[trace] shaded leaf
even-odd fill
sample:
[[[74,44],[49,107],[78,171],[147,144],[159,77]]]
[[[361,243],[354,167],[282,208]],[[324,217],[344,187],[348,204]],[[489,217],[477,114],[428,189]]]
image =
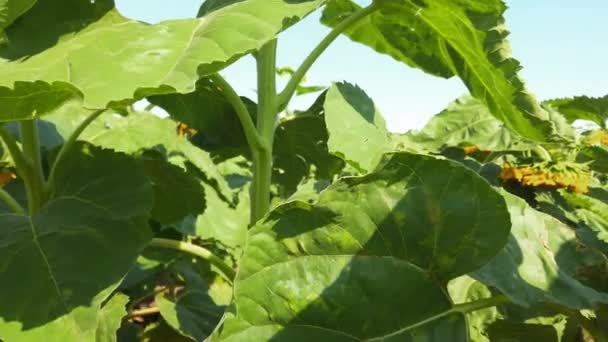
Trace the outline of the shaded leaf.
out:
[[[219,322],[230,299],[217,298],[213,298],[209,291],[210,287],[198,274],[191,269],[183,265],[178,265],[179,274],[184,278],[185,284],[185,288],[176,296],[170,296],[167,294],[160,294],[156,296],[156,303],[164,320],[174,329],[183,335],[191,338],[195,341],[204,341],[213,331]]]
[[[544,302],[558,303],[570,308],[582,309],[595,307],[599,303],[608,303],[608,294],[601,293],[579,282],[562,264],[559,253],[571,244],[580,245],[573,230],[553,217],[537,211],[532,208],[522,199],[503,191],[511,216],[512,228],[508,244],[495,258],[480,269],[472,273],[474,277],[486,285],[495,287],[510,298],[514,303],[524,306],[530,306]],[[576,264],[576,259],[568,261]]]
[[[234,308],[227,316],[220,338],[224,340],[355,341],[366,340],[409,341],[421,336],[430,341],[465,341],[467,335],[463,317],[458,314],[446,315],[452,304],[442,288],[442,283],[479,267],[495,255],[507,240],[510,225],[504,201],[483,179],[456,163],[431,157],[401,153],[387,155],[377,170],[364,177],[345,178],[323,191],[316,205],[292,201],[277,208],[251,230],[235,283]]]
[[[176,94],[160,95],[148,97],[149,102],[164,109],[177,121],[182,122],[198,132],[193,136],[192,141],[205,150],[220,155],[221,160],[240,154],[249,155],[249,149],[241,123],[231,104],[226,98],[223,91],[209,79],[203,78],[197,82],[195,91],[187,94]],[[256,104],[247,98],[242,98],[248,108],[255,123]]]
[[[158,157],[145,157],[144,162],[146,173],[153,184],[155,203],[151,213],[151,217],[164,225],[175,223],[182,219],[188,215],[196,215],[202,213],[205,208],[205,193],[203,188],[197,179],[180,168]]]
[[[280,122],[276,130],[274,144],[274,168],[273,181],[281,185],[283,197],[287,197],[295,191],[298,185],[308,178],[313,177],[319,180],[330,180],[344,168],[344,161],[340,158],[331,154],[328,145],[328,136],[322,104],[325,98],[323,93],[312,106],[306,111],[285,119]]]
[[[11,279],[0,283],[0,338],[10,341],[83,341],[94,340],[98,326],[98,312],[102,303],[132,266],[151,235],[145,219],[153,205],[153,194],[142,164],[126,155],[79,143],[67,156],[57,169],[56,185],[49,201],[37,214],[30,216],[0,214],[0,267],[2,279]]]
[[[101,116],[88,127],[79,138],[100,146],[129,154],[139,155],[143,152],[153,150],[162,155],[170,162],[186,170],[191,166],[200,171],[204,177],[218,190],[223,197],[227,199],[231,198],[231,192],[225,180],[220,174],[208,153],[194,146],[184,137],[179,136],[176,130],[176,123],[169,119],[163,119],[153,114],[145,112],[137,112],[125,117],[112,114],[105,114]],[[71,114],[66,109],[44,118],[54,124],[61,135],[65,137],[69,136],[77,124],[82,121],[84,114],[75,119],[76,113]]]
[[[546,141],[551,133],[551,127],[547,115],[534,98],[525,88],[517,73],[520,68],[519,62],[511,57],[503,16],[506,7],[501,0],[478,1],[466,0],[381,0],[374,3],[381,8],[352,26],[344,33],[351,39],[413,67],[419,68],[430,74],[447,78],[457,75],[461,78],[473,96],[488,106],[490,112],[514,131],[529,139]],[[323,12],[322,23],[334,27],[345,18],[359,9],[358,5],[349,0],[330,1]]]
[[[2,30],[14,22],[18,17],[22,15],[26,12],[35,4],[36,0],[0,0],[0,35],[2,32]],[[3,43],[0,39],[0,44]]]

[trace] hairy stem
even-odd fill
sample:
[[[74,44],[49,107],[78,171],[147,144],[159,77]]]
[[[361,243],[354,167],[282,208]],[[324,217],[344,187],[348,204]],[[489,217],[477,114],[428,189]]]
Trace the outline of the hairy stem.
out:
[[[86,128],[97,118],[103,113],[105,112],[105,109],[101,109],[93,112],[84,120],[77,127],[72,133],[62,146],[52,164],[49,174],[48,182],[45,188],[45,194],[49,197],[51,191],[54,184],[56,171],[57,168],[68,153],[72,149],[76,142],[79,137]]]
[[[276,40],[272,40],[260,49],[256,57],[257,65],[258,106],[257,117],[257,131],[263,142],[267,148],[256,155],[253,156],[253,180],[251,188],[251,212],[250,223],[252,224],[258,221],[268,212],[270,205],[270,190],[272,171],[272,150],[275,126],[278,111],[276,89],[276,50],[277,44]]]
[[[0,186],[0,200],[4,202],[10,210],[17,214],[21,214],[21,215],[25,214],[25,209],[15,200],[13,196],[12,196],[2,188]]]
[[[228,280],[232,281],[236,275],[235,271],[220,258],[207,249],[203,247],[186,242],[177,240],[158,238],[154,238],[149,244],[149,246],[177,250],[183,252],[202,258],[219,269]]]
[[[257,131],[254,123],[249,112],[244,103],[229,83],[219,74],[214,74],[209,77],[223,90],[226,97],[229,102],[233,107],[240,121],[244,131],[246,139],[253,155],[267,149],[267,147]]]
[[[339,24],[330,31],[309,54],[295,72],[282,92],[280,93],[278,101],[278,112],[284,110],[287,106],[298,86],[308,71],[315,62],[337,37],[357,22],[367,16],[379,9],[375,1],[372,4],[354,13]]]
[[[45,180],[42,165],[37,120],[20,121],[20,126],[21,140],[23,149],[23,153],[29,167],[28,177],[24,178],[26,189],[28,196],[28,205],[30,214],[36,214],[45,201],[44,189],[45,187]]]
[[[465,314],[479,310],[504,304],[509,303],[509,299],[503,295],[499,295],[497,296],[483,299],[472,302],[455,305],[450,309],[408,326],[386,335],[370,339],[367,341],[382,341],[399,335],[405,332],[416,328],[453,314],[458,313]]]

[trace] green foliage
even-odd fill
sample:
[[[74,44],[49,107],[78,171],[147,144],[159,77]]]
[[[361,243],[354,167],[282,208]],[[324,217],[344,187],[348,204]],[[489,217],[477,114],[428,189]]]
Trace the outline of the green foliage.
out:
[[[348,37],[355,41],[369,46],[380,53],[386,54],[403,63],[440,77],[459,76],[473,95],[487,105],[493,115],[505,123],[509,127],[523,136],[535,140],[545,141],[551,132],[551,126],[547,116],[531,94],[526,89],[516,73],[520,68],[519,63],[508,54],[510,49],[506,39],[508,33],[504,27],[503,13],[507,7],[500,0],[491,0],[482,2],[467,0],[456,1],[446,0],[437,1],[391,0],[379,0],[374,3],[381,9],[356,24],[345,32]],[[357,10],[359,6],[349,0],[329,1],[321,21],[328,26],[335,26],[345,17]]]
[[[603,129],[578,134],[571,124],[576,119],[590,120],[605,128],[606,98],[575,97],[538,103],[517,75],[521,65],[510,55],[503,15],[506,7],[501,0],[377,0],[365,9],[348,0],[204,0],[197,18],[171,20],[152,25],[127,18],[118,13],[112,0],[0,0],[0,272],[0,340],[5,342],[36,341],[78,342],[189,341],[561,341],[608,341],[608,198],[607,135]],[[398,135],[388,132],[379,109],[360,87],[344,81],[327,87],[306,85],[305,74],[327,47],[341,34],[408,65],[444,79],[457,75],[472,92],[433,117],[421,131]],[[323,5],[322,22],[333,29],[296,69],[276,67],[276,44],[282,32]],[[255,102],[239,95],[216,73],[246,54],[256,58],[259,95]],[[293,96],[323,91],[306,111],[286,110]],[[168,112],[169,118],[133,109],[134,102],[144,98]],[[276,76],[288,78],[286,89],[276,90]]]
[[[559,111],[571,123],[577,120],[585,120],[593,122],[606,129],[606,122],[608,119],[608,95],[596,98],[584,96],[579,96],[570,98],[549,100],[544,102]]]

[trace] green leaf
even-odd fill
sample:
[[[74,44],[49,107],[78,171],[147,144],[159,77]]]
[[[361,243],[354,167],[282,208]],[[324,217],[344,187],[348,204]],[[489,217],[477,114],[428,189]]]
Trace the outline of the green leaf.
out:
[[[123,105],[149,95],[172,93],[188,93],[194,90],[195,82],[203,75],[216,72],[240,57],[256,50],[272,39],[290,23],[297,21],[323,4],[324,0],[292,1],[278,1],[267,7],[267,0],[252,0],[239,2],[216,10],[199,19],[171,20],[152,25],[125,18],[116,11],[112,0],[83,1],[79,0],[39,0],[34,7],[6,30],[9,43],[0,49],[0,55],[6,59],[0,63],[1,85],[13,90],[17,81],[30,82],[43,81],[50,84],[54,82],[70,83],[84,93],[84,106],[88,108],[104,108],[112,103],[118,102]],[[30,112],[21,112],[14,115],[11,119],[26,119],[39,115],[33,107]],[[8,120],[3,109],[2,120]]]
[[[153,193],[142,164],[126,155],[79,143],[66,157],[57,169],[56,185],[48,203],[34,216],[6,214],[0,216],[0,278],[11,280],[0,282],[0,338],[9,341],[72,341],[77,342],[94,340],[97,329],[99,308],[135,262],[137,256],[151,237],[145,218],[151,210],[153,203]]]
[[[556,99],[545,101],[544,103],[549,105],[558,111],[571,123],[577,120],[585,120],[593,122],[606,129],[606,122],[608,119],[608,95],[595,98],[594,97],[582,96],[578,96],[570,98]]]
[[[180,274],[184,279],[185,287],[177,296],[173,296],[166,294],[160,294],[156,296],[156,303],[164,320],[174,329],[184,336],[192,338],[195,341],[203,341],[212,333],[221,319],[225,310],[225,305],[229,304],[230,298],[226,299],[222,298],[215,298],[209,293],[210,287],[198,274],[191,269],[183,265],[176,265]]]
[[[561,196],[571,205],[573,210],[570,212],[579,219],[574,221],[582,222],[586,227],[591,228],[596,234],[598,238],[608,244],[608,191],[600,188],[591,188],[588,195],[575,193],[571,193],[566,191],[560,191]]]
[[[505,126],[503,122],[495,118],[481,101],[467,96],[459,99],[449,105],[447,109],[434,116],[419,133],[412,134],[413,141],[432,151],[437,151],[445,147],[458,146],[475,146],[484,151],[510,151],[529,150],[535,146],[532,142],[528,141]]]
[[[452,280],[448,284],[448,291],[455,305],[492,297],[492,293],[486,286],[467,275],[465,275]],[[501,317],[500,313],[496,307],[492,307],[468,313],[466,318],[467,322],[468,330],[471,341],[480,342],[491,342],[486,331],[488,325]]]
[[[117,342],[117,331],[120,327],[122,322],[122,318],[127,315],[126,306],[129,301],[129,297],[119,293],[117,293],[102,307],[99,313],[99,323],[96,334],[95,342]]]
[[[579,309],[595,307],[599,303],[608,303],[608,294],[600,293],[576,280],[567,268],[563,266],[562,253],[572,245],[580,245],[574,232],[571,228],[552,217],[537,211],[530,207],[524,200],[506,192],[502,191],[508,205],[512,223],[511,236],[507,245],[495,258],[480,269],[473,272],[473,276],[486,285],[495,287],[510,298],[514,303],[524,306],[530,306],[544,302],[558,303],[570,308]],[[578,260],[564,260],[575,264]]]
[[[35,4],[36,0],[0,0],[0,35],[2,32],[2,30],[14,22],[15,20],[26,12]],[[0,45],[2,42],[0,39]]]
[[[163,119],[153,114],[145,112],[131,113],[127,118],[108,113],[101,116],[88,127],[79,139],[124,153],[139,155],[143,152],[151,150],[158,152],[165,156],[169,162],[187,170],[192,166],[201,172],[210,184],[214,186],[225,199],[230,199],[232,195],[228,185],[223,177],[219,173],[209,154],[193,145],[184,137],[179,136],[176,130],[176,123],[169,119]],[[60,135],[66,137],[70,135],[76,125],[82,121],[86,114],[78,115],[77,109],[71,112],[63,107],[62,110],[44,118],[55,125]],[[67,108],[72,108],[68,103]]]
[[[389,138],[385,122],[382,116],[377,110],[372,100],[359,87],[346,83],[335,83],[328,91],[324,102],[325,120],[329,136],[328,145],[330,153],[336,154],[363,172],[373,170],[379,161],[383,153],[389,150]]]
[[[208,185],[204,185],[207,196],[207,210],[196,219],[195,230],[190,234],[206,239],[217,241],[230,248],[242,248],[245,244],[249,219],[249,194],[248,189],[242,190],[239,194],[239,199],[236,207],[232,207],[218,196],[217,192]]]
[[[344,168],[344,161],[338,157],[330,154],[328,146],[328,135],[322,105],[326,94],[322,94],[307,111],[298,113],[292,117],[285,118],[279,124],[276,129],[273,152],[275,156],[274,161],[274,168],[273,181],[282,187],[281,191],[282,197],[287,197],[297,190],[298,185],[310,177],[320,180],[330,180]]]
[[[381,8],[357,23],[345,32],[348,37],[410,66],[419,68],[430,74],[447,78],[457,75],[461,78],[473,96],[479,99],[490,108],[491,113],[508,127],[525,137],[533,140],[546,141],[552,132],[547,115],[534,98],[525,88],[517,73],[520,68],[519,62],[511,57],[503,16],[506,7],[501,0],[476,1],[470,0],[378,0],[373,3]],[[336,0],[328,3],[323,14],[322,23],[334,27],[360,7],[350,0]]]
[[[500,320],[495,322],[488,327],[488,334],[491,341],[502,342],[524,342],[533,341],[554,342],[558,342],[562,341],[559,337],[560,330],[552,325],[538,324],[529,324],[518,322]]]
[[[504,200],[478,175],[454,162],[418,155],[397,153],[387,155],[377,170],[363,177],[344,178],[322,192],[317,203],[313,205],[298,201],[292,201],[277,208],[251,230],[235,283],[234,310],[227,315],[221,338],[230,341],[250,340],[299,341],[378,341],[382,338],[393,341],[410,341],[421,335],[429,341],[467,341],[465,319],[458,313],[450,314],[451,302],[443,289],[444,282],[480,267],[496,254],[507,241],[510,224]]]
[[[597,172],[608,174],[608,147],[597,145],[599,146],[587,146],[581,149],[579,156],[577,157],[577,161],[582,162],[589,162],[589,168]]]
[[[53,82],[52,84],[41,81],[25,82],[16,80],[12,88],[8,87],[0,86],[0,108],[2,112],[0,116],[0,122],[31,119],[40,116],[51,113],[58,109],[64,102],[82,97],[82,95],[78,89],[68,83],[62,82]],[[0,62],[0,71],[3,66]]]
[[[151,157],[145,156],[144,163],[146,173],[153,184],[155,203],[151,213],[151,217],[164,225],[175,223],[179,221],[188,215],[197,215],[203,212],[205,208],[205,192],[198,179],[176,166],[159,157]]]
[[[203,78],[197,82],[195,91],[187,94],[174,94],[160,95],[148,97],[149,102],[162,108],[169,113],[171,117],[177,121],[184,123],[191,128],[197,131],[192,140],[200,147],[214,154],[219,154],[221,160],[240,154],[249,155],[249,149],[241,123],[232,105],[226,98],[223,91],[208,78]],[[256,104],[247,98],[242,98],[248,108],[255,123]]]

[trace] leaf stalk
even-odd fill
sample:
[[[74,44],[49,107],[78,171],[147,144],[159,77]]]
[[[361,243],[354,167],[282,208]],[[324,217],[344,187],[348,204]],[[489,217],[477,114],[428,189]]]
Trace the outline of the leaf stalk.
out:
[[[203,247],[182,241],[160,238],[153,238],[149,244],[150,247],[156,247],[176,250],[190,254],[198,257],[209,262],[211,264],[220,270],[231,283],[236,275],[236,272],[220,258],[207,249]]]
[[[359,10],[351,15],[331,30],[309,54],[295,72],[283,90],[278,96],[278,111],[280,112],[284,110],[287,106],[305,75],[316,61],[338,36],[362,19],[380,9],[379,5],[375,1],[368,6]]]
[[[45,187],[45,193],[47,197],[50,196],[55,180],[57,167],[58,167],[65,157],[68,154],[75,144],[79,137],[90,124],[102,114],[107,110],[105,109],[100,109],[93,112],[79,124],[62,146],[53,162],[49,173],[48,182]]]
[[[7,206],[12,211],[17,214],[23,215],[26,213],[24,208],[15,200],[13,196],[10,195],[7,191],[0,187],[0,200],[2,200]]]

